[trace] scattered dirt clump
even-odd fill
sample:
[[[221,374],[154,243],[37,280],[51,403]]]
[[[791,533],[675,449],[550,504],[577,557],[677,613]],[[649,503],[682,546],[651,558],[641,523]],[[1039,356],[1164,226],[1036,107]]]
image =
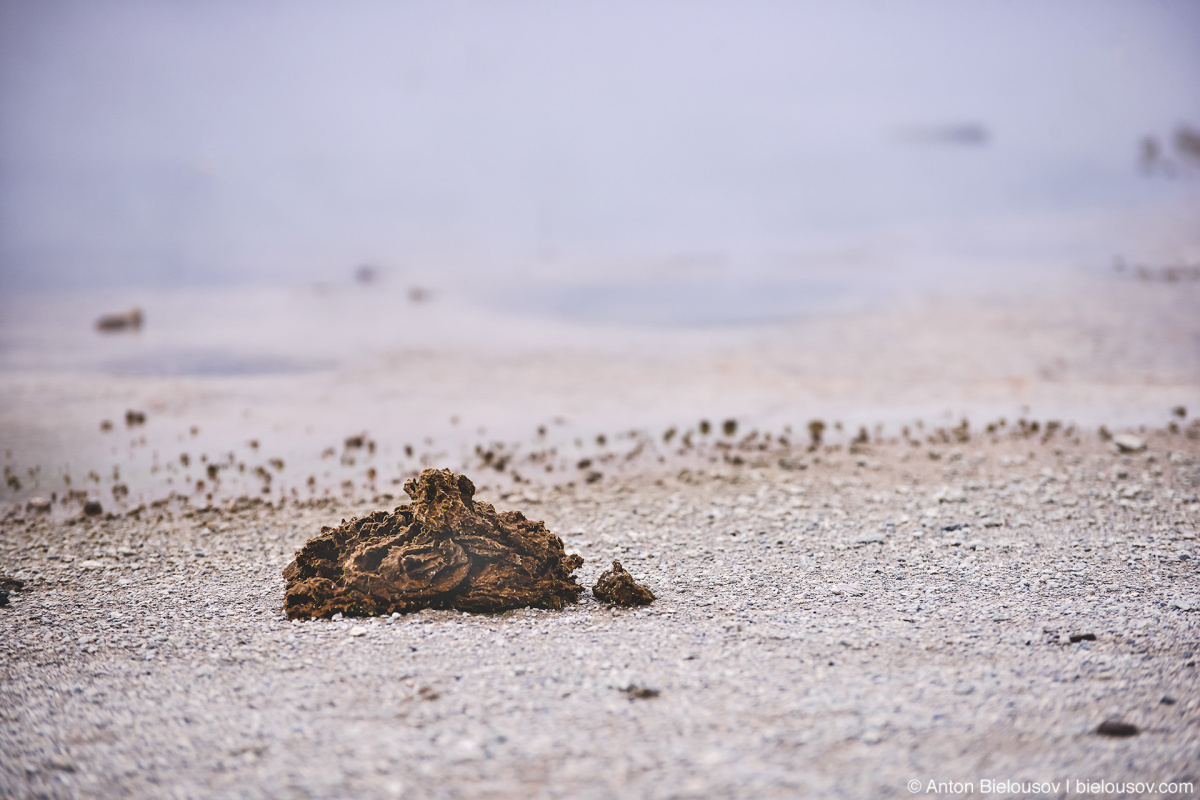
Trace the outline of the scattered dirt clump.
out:
[[[141,309],[135,307],[125,312],[103,315],[96,321],[96,329],[102,332],[115,332],[127,330],[138,331],[143,325],[143,315]]]
[[[289,618],[329,617],[338,612],[354,616],[412,612],[427,608],[450,608],[474,612],[491,612],[530,606],[560,610],[565,603],[576,602],[583,589],[570,574],[584,562],[577,554],[566,555],[562,540],[518,511],[496,512],[491,504],[474,500],[475,485],[465,476],[446,470],[426,469],[418,479],[410,480],[404,486],[413,503],[348,521],[336,528],[324,527],[319,535],[307,542],[283,573],[287,583],[284,607]]]
[[[652,591],[636,583],[631,574],[622,567],[619,561],[613,561],[611,569],[602,573],[593,589],[593,593],[596,598],[611,605],[626,606],[648,605],[657,598]]]

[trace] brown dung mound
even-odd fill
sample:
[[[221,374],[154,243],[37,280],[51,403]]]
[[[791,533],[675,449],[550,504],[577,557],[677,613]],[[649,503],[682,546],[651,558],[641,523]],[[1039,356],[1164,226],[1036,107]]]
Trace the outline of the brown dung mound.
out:
[[[390,513],[382,511],[346,522],[336,529],[324,527],[320,535],[308,541],[283,573],[287,583],[284,608],[289,618],[329,617],[338,612],[355,616],[411,612],[426,608],[451,608],[480,613],[530,606],[559,609],[567,602],[576,602],[583,589],[570,574],[584,562],[578,555],[566,555],[561,539],[517,511],[497,513],[490,503],[473,501],[475,487],[467,477],[448,470],[426,469],[417,480],[409,480],[404,487],[413,502]]]
[[[630,573],[625,570],[618,561],[613,561],[611,569],[602,573],[593,589],[593,594],[597,599],[612,605],[625,606],[648,605],[657,598],[652,591],[636,583]]]

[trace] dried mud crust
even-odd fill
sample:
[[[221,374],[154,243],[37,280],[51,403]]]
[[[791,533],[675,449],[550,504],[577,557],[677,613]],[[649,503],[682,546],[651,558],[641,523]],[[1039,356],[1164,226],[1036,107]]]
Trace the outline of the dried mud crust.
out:
[[[404,486],[413,503],[351,520],[336,528],[323,528],[320,534],[306,543],[282,574],[287,582],[284,608],[289,618],[329,617],[336,613],[357,616],[412,612],[427,608],[449,608],[477,612],[492,612],[528,606],[557,609],[577,600],[583,589],[570,574],[584,562],[580,556],[566,554],[561,538],[549,532],[542,522],[529,521],[518,511],[496,512],[490,503],[474,501],[475,485],[465,476],[446,470],[428,469]]]
[[[636,583],[631,574],[623,568],[619,561],[612,561],[612,568],[602,573],[593,589],[593,594],[597,599],[610,605],[625,606],[649,605],[657,598],[652,591]]]

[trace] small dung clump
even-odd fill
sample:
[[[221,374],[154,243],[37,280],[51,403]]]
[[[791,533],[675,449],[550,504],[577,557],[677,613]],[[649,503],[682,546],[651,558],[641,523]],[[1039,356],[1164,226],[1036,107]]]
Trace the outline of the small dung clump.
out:
[[[570,574],[584,562],[580,555],[566,555],[562,539],[517,511],[496,512],[491,504],[474,500],[475,485],[465,476],[446,470],[427,469],[404,486],[413,503],[351,520],[336,528],[325,527],[301,549],[283,574],[287,584],[284,609],[290,619],[334,616],[338,611],[351,617],[413,612],[426,608],[450,608],[472,612],[493,612],[528,606],[557,609],[577,600],[583,589]]]
[[[600,601],[617,606],[629,606],[648,605],[657,598],[651,590],[636,583],[631,574],[622,567],[619,561],[612,561],[612,568],[602,573],[593,589],[594,596]]]

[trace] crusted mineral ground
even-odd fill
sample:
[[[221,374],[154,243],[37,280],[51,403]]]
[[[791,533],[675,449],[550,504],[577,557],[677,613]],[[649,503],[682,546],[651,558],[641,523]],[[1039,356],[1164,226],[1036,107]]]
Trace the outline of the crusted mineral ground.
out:
[[[611,605],[626,606],[648,605],[657,598],[652,591],[636,583],[631,574],[623,568],[619,561],[612,561],[612,568],[602,573],[593,589],[593,593],[596,598]]]
[[[584,562],[578,555],[566,555],[561,539],[548,531],[542,522],[529,521],[518,511],[496,512],[492,504],[474,501],[475,486],[467,477],[448,470],[428,469],[404,486],[413,503],[351,520],[336,528],[323,528],[320,535],[308,541],[283,573],[286,583],[285,611],[290,618],[330,617],[339,611],[351,617],[411,612],[427,608],[449,608],[477,612],[492,612],[527,606],[557,609],[577,600],[583,589],[570,574]]]

